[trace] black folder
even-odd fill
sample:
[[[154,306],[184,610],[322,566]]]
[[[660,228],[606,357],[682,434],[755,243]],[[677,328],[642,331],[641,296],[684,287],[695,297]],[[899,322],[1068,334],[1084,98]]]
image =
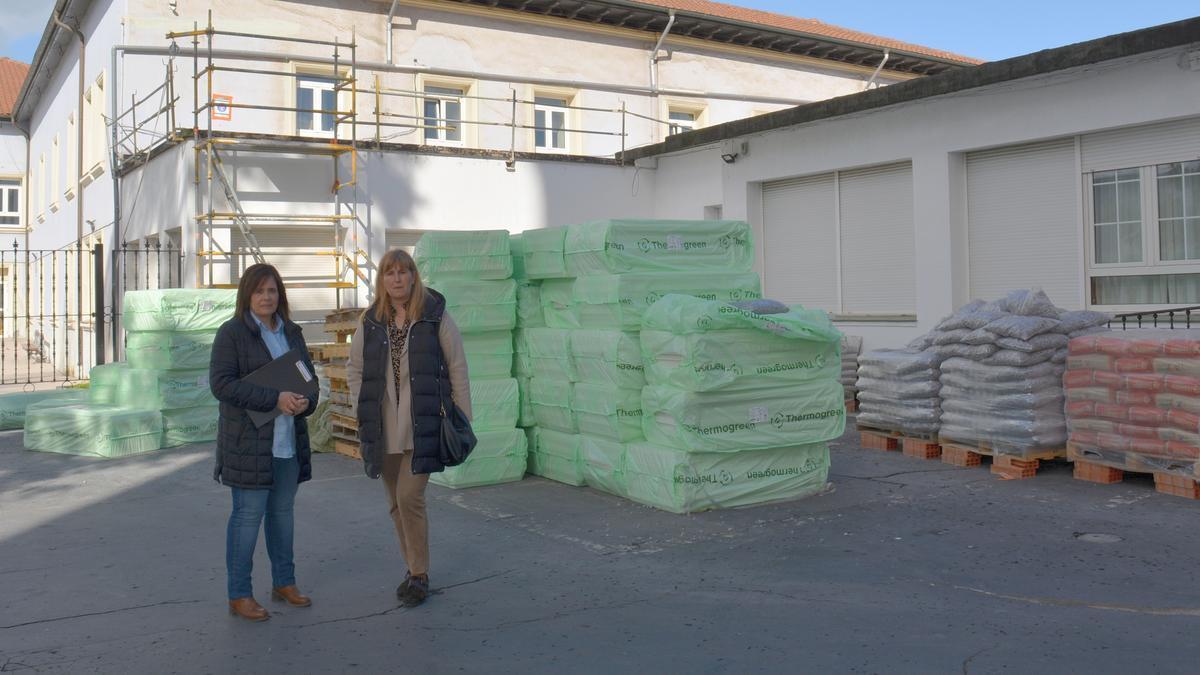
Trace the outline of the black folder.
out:
[[[281,391],[287,391],[308,396],[318,393],[318,380],[305,361],[304,356],[300,350],[293,349],[243,378],[245,382]],[[280,415],[281,411],[277,407],[269,412],[261,412],[253,410],[246,410],[256,427],[261,427]]]

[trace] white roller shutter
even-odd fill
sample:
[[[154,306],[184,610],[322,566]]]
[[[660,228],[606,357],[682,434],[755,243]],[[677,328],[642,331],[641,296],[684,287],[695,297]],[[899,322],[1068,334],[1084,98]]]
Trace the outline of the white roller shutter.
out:
[[[1173,161],[1193,160],[1200,155],[1200,116],[1186,119],[1107,131],[1081,136],[1082,171],[1087,172],[1144,166]]]
[[[1072,139],[969,153],[966,161],[970,288],[972,298],[995,299],[1011,289],[1041,287],[1058,306],[1074,309],[1080,308],[1082,273],[1080,269],[1081,227],[1079,223],[1075,147]]]
[[[332,228],[256,227],[254,232],[265,260],[279,270],[286,286],[302,283],[312,285],[327,284],[335,280],[335,258],[330,255],[313,255],[320,251],[327,252],[335,250]],[[336,308],[336,290],[328,287],[303,288],[290,286],[286,291],[294,319],[317,319]],[[239,257],[239,272],[255,262],[248,253],[249,247],[240,231],[235,228],[232,233],[232,245],[235,251],[247,252]]]
[[[769,297],[790,304],[801,304],[807,307],[835,312],[839,311],[837,289],[837,239],[835,186],[833,174],[763,184],[764,293]]]
[[[842,277],[842,311],[849,314],[907,314],[916,312],[915,285],[915,236],[913,218],[912,164],[905,163],[861,170],[840,172],[838,176]]]

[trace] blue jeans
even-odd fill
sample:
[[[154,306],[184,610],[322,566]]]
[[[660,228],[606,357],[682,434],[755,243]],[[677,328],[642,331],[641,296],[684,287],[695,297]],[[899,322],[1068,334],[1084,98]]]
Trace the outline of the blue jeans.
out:
[[[281,587],[295,584],[295,568],[293,558],[294,520],[294,500],[298,488],[299,464],[296,457],[284,459],[272,458],[273,486],[269,489],[247,489],[232,487],[232,512],[228,521],[226,559],[228,582],[228,596],[230,600],[252,596],[252,572],[254,551],[259,533],[259,528],[265,516],[265,538],[272,571],[273,587]]]

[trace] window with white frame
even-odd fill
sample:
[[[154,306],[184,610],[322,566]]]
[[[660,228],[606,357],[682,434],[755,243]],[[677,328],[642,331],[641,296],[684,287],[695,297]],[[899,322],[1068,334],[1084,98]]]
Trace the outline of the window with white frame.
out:
[[[0,225],[21,225],[21,182],[16,179],[0,179]]]
[[[70,200],[74,198],[76,182],[78,175],[78,154],[76,145],[77,141],[76,122],[75,114],[71,113],[68,118],[66,141],[67,145],[66,178],[64,192],[66,199]]]
[[[535,96],[534,103],[534,143],[536,151],[555,152],[567,152],[569,146],[567,136],[567,124],[569,108],[569,99],[564,97],[546,96]]]
[[[697,124],[697,113],[693,111],[670,109],[668,115],[668,137],[689,131],[696,129]]]
[[[335,80],[331,78],[314,76],[297,77],[296,102],[296,120],[297,134],[305,136],[332,137],[334,132],[337,98],[335,88]]]
[[[467,92],[460,88],[430,85],[424,86],[423,113],[424,139],[429,143],[461,144],[463,140],[462,122],[463,118],[463,101],[461,97]]]
[[[57,211],[59,203],[60,173],[60,142],[59,137],[57,134],[53,139],[50,166],[50,192],[49,194],[50,204],[49,208],[53,211]]]
[[[1085,184],[1090,184],[1089,212],[1092,239],[1090,291],[1092,305],[1109,306],[1155,304],[1169,305],[1200,304],[1200,161],[1185,161],[1093,172],[1085,177]]]

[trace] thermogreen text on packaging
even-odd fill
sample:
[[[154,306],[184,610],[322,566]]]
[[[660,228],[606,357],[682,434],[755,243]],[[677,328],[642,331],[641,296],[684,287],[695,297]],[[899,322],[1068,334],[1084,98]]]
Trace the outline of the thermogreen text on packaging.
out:
[[[635,220],[608,220],[568,226],[564,243],[564,254],[568,274],[572,276],[634,272],[676,272],[693,273],[698,271],[747,272],[752,269],[754,255],[749,224],[740,221],[668,220],[643,221]]]

